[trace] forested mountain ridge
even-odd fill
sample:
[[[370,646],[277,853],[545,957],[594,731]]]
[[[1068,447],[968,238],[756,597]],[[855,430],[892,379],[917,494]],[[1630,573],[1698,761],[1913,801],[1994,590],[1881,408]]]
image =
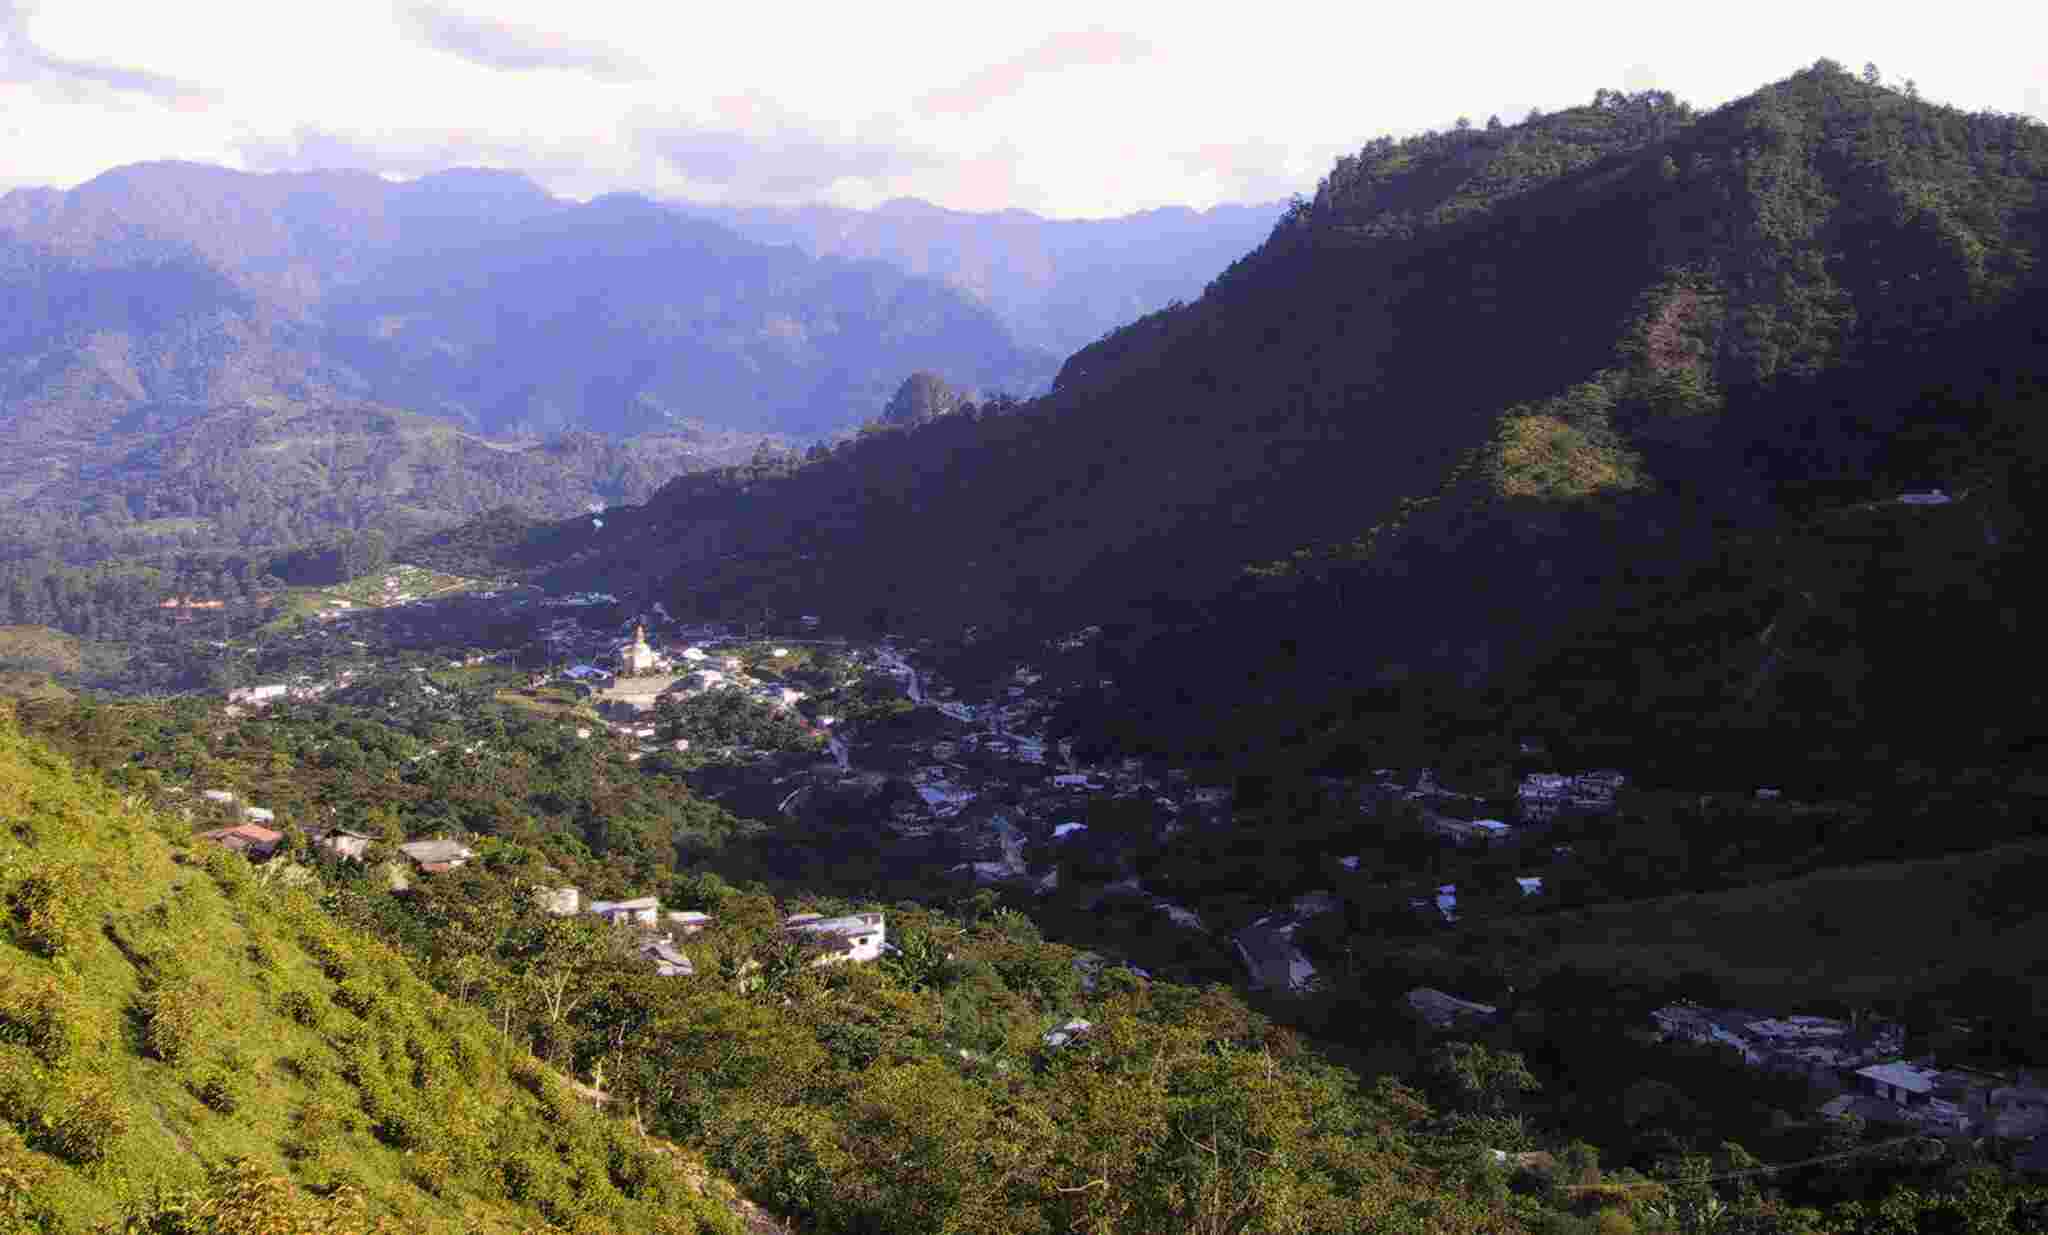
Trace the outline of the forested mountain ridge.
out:
[[[1070,358],[1049,396],[997,416],[976,408],[903,432],[874,433],[800,467],[678,480],[639,515],[591,532],[565,527],[546,553],[590,577],[617,565],[630,578],[687,563],[666,594],[671,606],[831,613],[836,620],[944,636],[972,624],[1027,640],[1094,622],[1110,629],[1128,679],[1161,686],[1140,708],[1157,721],[1268,696],[1301,727],[1304,673],[1324,704],[1428,679],[1476,689],[1620,599],[1611,589],[1643,564],[1692,561],[1732,528],[1764,529],[1796,514],[1787,496],[1830,474],[1832,501],[1892,497],[1900,477],[1962,488],[1915,427],[1945,418],[1994,470],[2038,351],[2021,298],[2039,288],[2048,131],[2016,117],[1961,113],[1824,62],[1704,116],[1663,95],[1598,94],[1589,107],[1385,144],[1349,160],[1198,302],[1145,318]],[[1264,653],[1347,609],[1369,614],[1370,639],[1355,633],[1275,678]],[[1231,668],[1178,682],[1176,630]],[[1983,339],[2017,348],[2003,389],[1971,366]],[[1886,474],[1852,474],[1873,433],[1892,455]],[[1816,396],[1867,403],[1853,415],[1806,417]],[[2002,554],[2023,543],[2023,503],[2008,512]],[[1956,401],[1936,418],[1913,373]],[[1531,554],[1514,528],[1576,551]]]
[[[1054,220],[1020,209],[983,213],[949,210],[915,199],[897,199],[867,211],[820,205],[793,208],[678,205],[684,212],[714,220],[762,242],[795,244],[808,253],[884,260],[964,289],[996,311],[1019,341],[1065,355],[1098,339],[1106,332],[1175,301],[1196,298],[1205,283],[1264,239],[1284,205],[1219,205],[1200,212],[1184,207],[1166,207],[1113,218]]]
[[[0,350],[11,424],[97,433],[137,410],[177,415],[220,403],[276,401],[301,406],[331,397],[385,403],[454,418],[491,434],[581,428],[635,432],[684,416],[754,430],[839,428],[872,413],[907,369],[937,367],[959,381],[1024,389],[1044,380],[1056,359],[1017,348],[986,310],[962,294],[880,263],[805,258],[627,194],[581,204],[555,199],[518,174],[457,169],[398,184],[361,172],[249,174],[199,164],[155,163],[118,168],[70,191],[18,190],[0,199],[0,298],[11,310]],[[721,370],[734,364],[753,373],[748,384]],[[693,384],[689,367],[719,369]]]
[[[906,372],[925,367],[943,370],[964,384],[1027,391],[1043,384],[1057,362],[1051,355],[1018,347],[990,311],[950,287],[879,262],[807,257],[789,248],[765,246],[632,195],[620,194],[564,210],[458,248],[393,260],[377,279],[333,298],[327,317],[356,367],[382,376],[383,398],[423,410],[464,415],[493,431],[583,428],[626,434],[661,428],[684,414],[733,428],[820,436],[850,427],[879,408]]]
[[[511,504],[536,517],[564,518],[594,507],[643,501],[674,475],[744,460],[763,438],[685,425],[620,441],[589,432],[565,433],[540,443],[487,439],[446,420],[375,405],[337,404],[308,408],[235,405],[213,408],[156,433],[140,435],[131,449],[40,460],[41,474],[0,518],[0,556],[42,555],[80,563],[173,548],[258,548],[308,543],[342,532],[380,531],[395,541],[435,531],[486,511]]]
[[[716,444],[709,461],[732,461],[783,430],[823,436],[877,413],[906,372],[930,367],[967,386],[1028,391],[1049,380],[1057,358],[1018,346],[988,310],[957,290],[880,263],[808,258],[625,194],[582,204],[555,199],[519,174],[458,169],[399,184],[357,171],[255,175],[191,163],[150,163],[118,168],[68,192],[26,189],[0,196],[0,503],[33,514],[27,540],[70,553],[93,538],[83,524],[119,490],[129,499],[128,523],[267,502],[296,512],[257,521],[267,542],[376,525],[405,536],[507,501],[555,516],[593,501],[628,501],[697,461],[667,438],[683,434]],[[364,455],[442,451],[414,483],[344,480],[338,524],[297,492],[311,473],[281,474],[278,459],[236,453],[245,432],[272,449],[285,422],[293,435],[354,437]],[[650,438],[616,461],[595,466],[620,478],[596,483],[573,467],[552,478],[540,464],[563,455],[509,456],[477,438],[589,432]],[[391,434],[373,426],[407,421],[406,413],[429,414],[468,432]],[[231,520],[228,544],[250,544],[249,520]]]

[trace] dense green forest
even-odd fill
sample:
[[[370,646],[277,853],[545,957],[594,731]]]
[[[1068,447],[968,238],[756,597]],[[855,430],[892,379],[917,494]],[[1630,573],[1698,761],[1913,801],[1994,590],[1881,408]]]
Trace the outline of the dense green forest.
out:
[[[676,475],[744,460],[768,439],[701,428],[612,441],[592,433],[563,434],[537,444],[487,440],[436,418],[358,405],[317,411],[219,407],[166,428],[114,461],[75,462],[60,474],[19,487],[0,511],[0,558],[39,554],[81,564],[175,550],[276,548],[376,530],[398,542],[436,531],[489,510],[511,504],[535,516],[564,517],[601,506],[641,502]]]

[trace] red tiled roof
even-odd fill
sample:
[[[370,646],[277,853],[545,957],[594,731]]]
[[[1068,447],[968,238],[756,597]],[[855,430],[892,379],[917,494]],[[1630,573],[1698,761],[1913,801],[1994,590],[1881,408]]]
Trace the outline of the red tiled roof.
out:
[[[249,852],[261,857],[268,857],[278,847],[283,838],[282,832],[247,823],[202,833],[201,837],[233,850]]]
[[[460,866],[461,862],[429,862],[421,865],[420,869],[425,873],[436,874],[444,873]]]

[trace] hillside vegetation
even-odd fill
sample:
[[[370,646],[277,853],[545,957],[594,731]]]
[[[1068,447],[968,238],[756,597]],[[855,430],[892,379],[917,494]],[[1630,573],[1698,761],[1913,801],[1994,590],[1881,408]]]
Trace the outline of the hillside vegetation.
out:
[[[730,1211],[704,1194],[707,1173],[584,1107],[557,1075],[422,980],[400,954],[327,916],[317,888],[192,840],[189,826],[108,788],[19,734],[9,714],[0,715],[0,879],[9,932],[0,954],[0,1205],[11,1230],[320,1231],[518,1231],[554,1227],[596,1231],[738,1231]]]
[[[1023,210],[977,213],[948,210],[917,199],[896,199],[868,211],[816,204],[799,208],[678,204],[683,212],[717,221],[765,244],[793,243],[810,254],[888,260],[918,274],[942,278],[991,307],[1021,342],[1065,356],[1125,324],[1176,300],[1194,299],[1209,280],[1264,239],[1285,204],[1245,205],[1221,204],[1202,212],[1170,206],[1116,218],[1054,221]]]
[[[2027,893],[2048,870],[2048,844],[2033,841],[1937,859],[1849,866],[1723,892],[1603,904],[1565,913],[1538,914],[1495,922],[1472,932],[1475,947],[1502,946],[1541,971],[1560,969],[1616,983],[1687,974],[1708,974],[1733,1001],[1767,1005],[1787,989],[1849,1006],[1892,1006],[1909,996],[1941,990],[1963,978],[1952,961],[1958,954],[1971,957],[1971,989],[2005,988],[2005,996],[1995,1001],[2001,1013],[2016,1007],[2037,1011],[2048,986],[2036,966],[2048,936],[2048,919],[2037,912]]]
[[[172,550],[283,547],[373,529],[394,539],[427,534],[494,508],[512,504],[534,516],[563,518],[601,506],[643,501],[674,476],[738,462],[767,442],[763,436],[688,429],[613,441],[592,433],[561,434],[543,442],[492,440],[441,419],[376,405],[332,404],[317,407],[221,406],[122,438],[128,448],[112,453],[94,447],[56,460],[46,455],[33,461],[45,475],[21,486],[16,502],[0,507],[0,556],[42,555],[79,563]]]
[[[634,794],[621,763],[537,720],[486,725],[503,736],[445,772],[388,757],[413,745],[352,709],[326,708],[230,722],[207,708],[35,704],[35,724],[136,789],[124,799],[10,729],[0,750],[1,807],[27,823],[1,850],[15,936],[6,952],[9,1111],[54,1208],[82,1219],[116,1214],[154,1178],[202,1189],[203,1166],[238,1155],[311,1191],[344,1182],[410,1228],[467,1210],[600,1230],[662,1213],[717,1225],[627,1124],[581,1114],[554,1074],[488,1028],[492,1022],[608,1090],[610,1107],[701,1153],[755,1197],[823,1232],[1340,1231],[1522,1231],[1537,1208],[1466,1176],[1483,1129],[1437,1118],[1417,1095],[1389,1081],[1369,1090],[1224,992],[1149,982],[1125,970],[1082,973],[1073,950],[1043,941],[1023,915],[977,901],[958,917],[904,905],[889,911],[898,954],[879,964],[816,968],[779,930],[776,903],[675,863],[680,849],[626,826],[600,850],[606,820],[586,808]],[[187,786],[232,783],[297,818],[338,806],[342,817],[386,834],[452,830],[418,776],[476,786],[455,808],[480,826],[477,861],[398,894],[375,872],[324,861],[295,869],[319,882],[294,889],[286,858],[259,869],[185,841],[181,826],[136,804],[195,798]],[[712,928],[685,941],[696,975],[658,979],[595,919],[543,917],[530,889],[566,877],[596,895],[661,888],[665,902],[711,909]],[[317,745],[358,752],[319,771],[280,755],[324,734]],[[1044,1034],[1079,1016],[1089,1028],[1064,1047]],[[578,816],[595,830],[563,837]]]

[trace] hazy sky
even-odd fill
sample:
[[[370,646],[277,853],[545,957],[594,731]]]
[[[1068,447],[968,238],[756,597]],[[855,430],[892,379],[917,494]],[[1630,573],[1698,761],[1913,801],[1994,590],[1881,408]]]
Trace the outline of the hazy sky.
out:
[[[1664,88],[1711,108],[1825,56],[1915,81],[1927,98],[2048,118],[2048,5],[2019,5],[1954,21],[1903,5],[1814,5],[1754,0],[1660,10],[1640,3],[1385,5],[1022,4],[651,4],[641,0],[0,0],[0,185],[73,185],[119,163],[178,157],[251,169],[359,167],[405,176],[452,165],[516,166],[566,196],[632,189],[708,201],[833,201],[858,207],[909,194],[961,209],[1020,207],[1062,217],[1116,214],[1162,205],[1267,200],[1310,189],[1335,157],[1373,137],[1587,101],[1597,87]]]

